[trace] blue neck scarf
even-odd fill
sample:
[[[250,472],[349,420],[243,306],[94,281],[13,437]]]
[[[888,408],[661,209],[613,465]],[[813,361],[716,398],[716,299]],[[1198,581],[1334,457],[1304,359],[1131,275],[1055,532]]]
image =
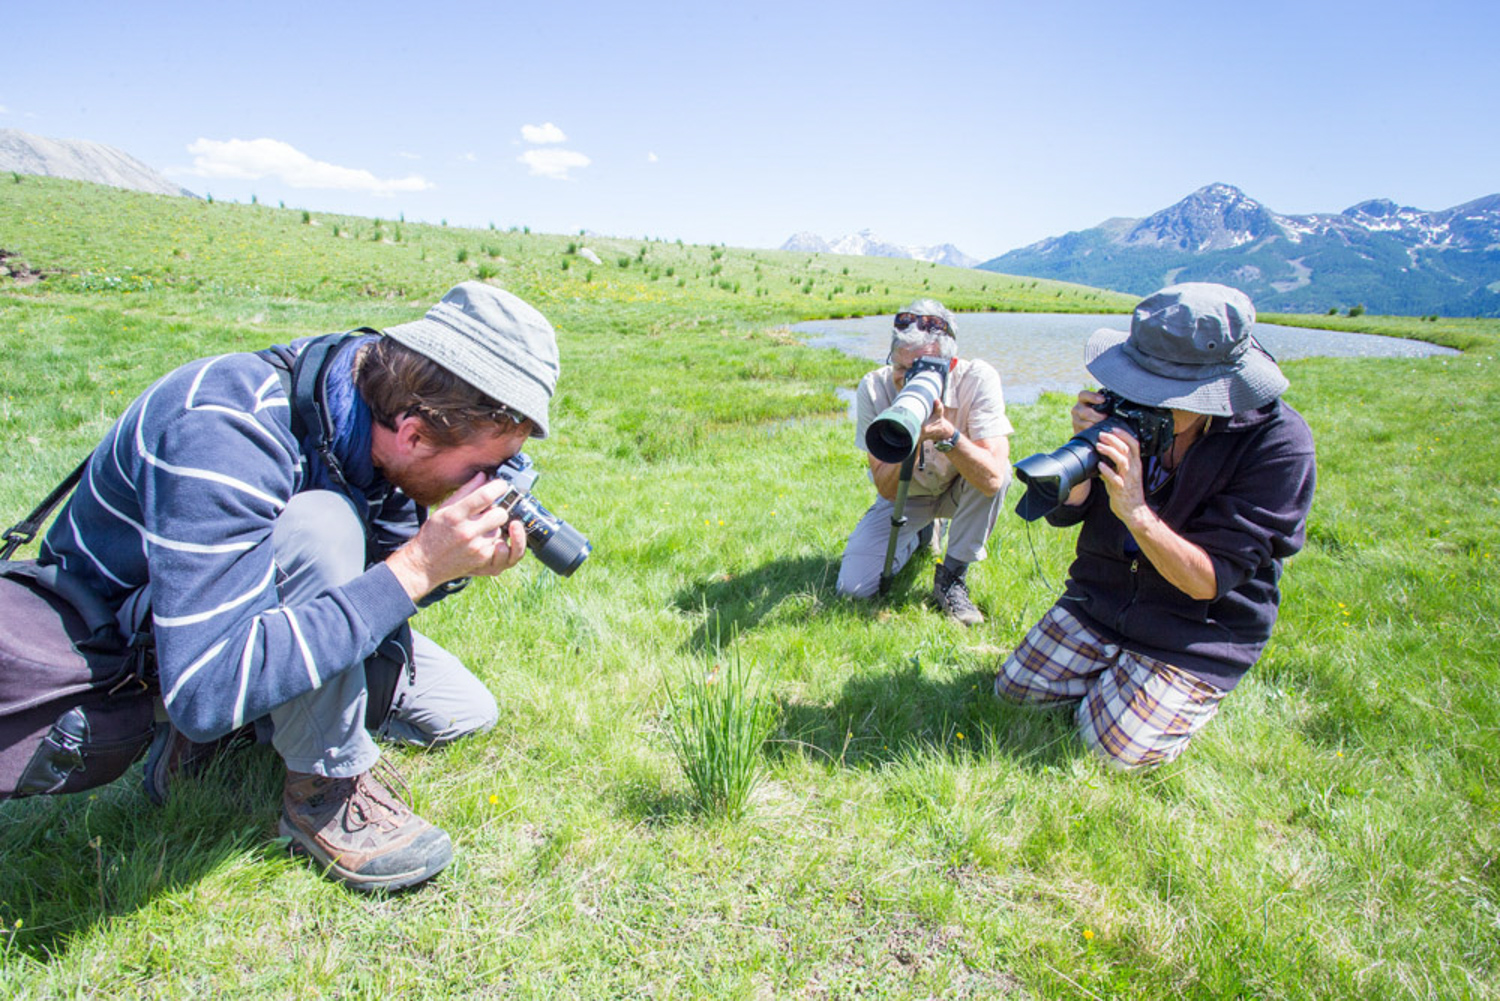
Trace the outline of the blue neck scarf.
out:
[[[333,451],[350,486],[368,494],[383,493],[387,485],[374,468],[371,453],[373,418],[368,406],[360,396],[354,384],[352,371],[355,357],[360,347],[376,340],[379,335],[367,335],[353,339],[338,350],[325,375],[324,392],[326,407],[334,428]]]

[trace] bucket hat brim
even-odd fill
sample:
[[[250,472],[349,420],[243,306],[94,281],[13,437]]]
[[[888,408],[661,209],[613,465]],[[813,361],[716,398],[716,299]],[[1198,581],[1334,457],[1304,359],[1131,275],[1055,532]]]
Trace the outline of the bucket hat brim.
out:
[[[1179,378],[1162,375],[1143,368],[1126,350],[1130,332],[1101,327],[1091,336],[1085,351],[1085,366],[1102,386],[1136,403],[1222,417],[1258,409],[1281,395],[1290,384],[1274,360],[1254,342],[1232,365],[1204,366],[1201,374]]]
[[[486,284],[470,281],[453,288],[420,319],[386,328],[383,334],[432,360],[497,402],[517,411],[532,421],[532,438],[548,437],[548,407],[560,371],[554,330],[542,315],[518,296]]]

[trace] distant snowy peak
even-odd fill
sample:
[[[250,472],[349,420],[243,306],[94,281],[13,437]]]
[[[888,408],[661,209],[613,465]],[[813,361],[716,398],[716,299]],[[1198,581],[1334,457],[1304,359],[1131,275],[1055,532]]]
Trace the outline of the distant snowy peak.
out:
[[[193,193],[179,186],[145,164],[117,148],[91,141],[49,139],[13,129],[0,129],[0,170],[16,173],[79,180],[152,193],[178,196],[197,197]]]
[[[947,243],[926,247],[907,247],[883,241],[870,230],[866,229],[830,242],[811,232],[797,232],[779,248],[784,251],[811,253],[827,253],[856,256],[869,256],[917,260],[964,268],[972,268],[980,262]]]
[[[1197,190],[1181,201],[1140,221],[1119,238],[1118,242],[1135,247],[1151,247],[1196,252],[1228,249],[1245,245],[1278,232],[1274,214],[1232,185],[1212,184]]]
[[[1076,282],[1144,295],[1162,286],[1191,280],[1230,283],[1251,295],[1259,308],[1268,311],[1319,312],[1361,305],[1373,311],[1411,315],[1500,316],[1500,195],[1490,195],[1440,211],[1424,211],[1382,197],[1361,201],[1341,211],[1293,215],[1276,213],[1231,185],[1216,182],[1145,218],[1112,218],[1092,228],[1048,238],[980,264],[982,270]]]

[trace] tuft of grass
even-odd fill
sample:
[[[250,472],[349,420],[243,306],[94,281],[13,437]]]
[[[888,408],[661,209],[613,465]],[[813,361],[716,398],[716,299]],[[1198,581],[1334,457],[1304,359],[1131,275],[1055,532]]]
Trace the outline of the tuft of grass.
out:
[[[668,683],[669,738],[680,768],[691,786],[697,806],[705,813],[737,821],[744,813],[751,794],[766,770],[762,747],[776,726],[778,713],[768,690],[767,678],[746,665],[736,644],[727,657],[715,645],[715,654],[683,671],[676,690]]]

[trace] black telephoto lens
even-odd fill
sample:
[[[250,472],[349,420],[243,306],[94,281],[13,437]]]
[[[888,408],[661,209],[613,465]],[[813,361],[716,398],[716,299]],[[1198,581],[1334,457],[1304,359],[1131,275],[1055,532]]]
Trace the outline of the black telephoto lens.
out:
[[[1027,490],[1014,509],[1026,521],[1034,521],[1058,507],[1071,491],[1096,473],[1099,462],[1096,446],[1101,433],[1113,430],[1132,430],[1127,423],[1111,416],[1085,429],[1052,453],[1038,453],[1019,462],[1014,467],[1017,478],[1027,485]]]

